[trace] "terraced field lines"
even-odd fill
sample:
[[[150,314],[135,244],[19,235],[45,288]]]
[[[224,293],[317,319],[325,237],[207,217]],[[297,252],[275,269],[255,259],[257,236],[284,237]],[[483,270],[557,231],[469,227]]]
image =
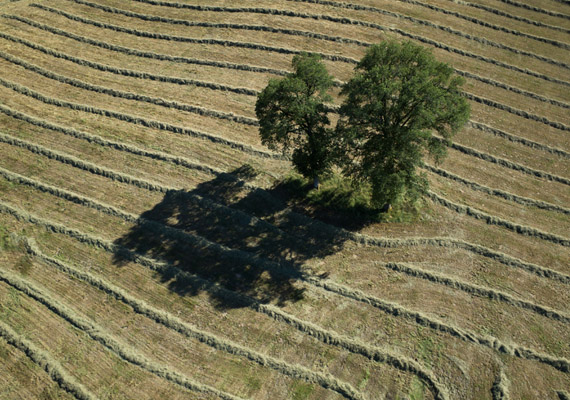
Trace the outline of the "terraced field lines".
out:
[[[30,97],[47,104],[102,116],[133,124],[168,132],[184,135],[219,144],[241,151],[245,153],[263,158],[269,158],[278,160],[282,160],[286,159],[283,155],[263,150],[257,149],[249,145],[227,139],[222,137],[188,128],[174,125],[131,115],[93,107],[87,105],[58,100],[29,89],[23,86],[0,78],[0,85],[10,89],[20,94]]]
[[[91,274],[81,271],[75,267],[50,257],[40,251],[33,241],[26,240],[26,247],[33,256],[67,274],[81,280],[110,295],[132,308],[134,312],[141,314],[153,321],[181,334],[205,344],[217,350],[226,352],[230,354],[245,358],[258,364],[275,370],[287,376],[303,379],[308,382],[318,384],[324,388],[334,391],[349,399],[364,399],[363,395],[358,392],[350,385],[335,378],[331,375],[315,372],[299,365],[293,365],[223,339],[198,329],[169,313],[150,306],[143,301],[132,296],[121,289]]]
[[[416,362],[400,355],[372,346],[357,341],[324,329],[310,322],[306,322],[291,315],[274,306],[263,304],[248,296],[234,292],[191,273],[186,272],[171,264],[156,261],[104,240],[64,226],[39,218],[10,206],[0,200],[0,212],[10,215],[19,220],[43,227],[55,233],[63,234],[80,242],[91,245],[111,253],[118,254],[133,262],[157,272],[168,272],[172,279],[178,279],[195,284],[200,287],[213,293],[219,297],[250,308],[268,316],[276,321],[285,323],[303,333],[320,341],[346,350],[354,354],[360,355],[372,361],[387,364],[402,371],[414,374],[424,381],[437,399],[448,399],[447,390],[441,386],[431,372],[426,370]],[[548,363],[570,371],[570,363],[562,359],[555,359],[549,356],[538,355],[530,349],[519,354],[527,357],[531,355],[533,359],[544,360]]]
[[[412,17],[402,14],[385,10],[380,8],[345,2],[339,2],[327,0],[287,0],[302,3],[306,3],[323,5],[354,10],[368,11],[390,16],[409,21],[413,23],[430,27],[484,44],[488,45],[519,54],[539,59],[543,61],[552,62],[556,65],[561,65],[568,68],[568,64],[560,63],[555,61],[523,50],[517,49],[483,38],[475,36],[450,28],[451,27],[436,24],[429,21]],[[490,28],[530,39],[549,44],[566,49],[570,49],[570,45],[565,43],[521,32],[490,24],[484,23],[484,26]],[[411,0],[399,0],[415,5],[425,6],[431,9],[443,12],[442,8]],[[482,25],[483,21],[472,18],[468,18],[469,22],[477,22]],[[462,14],[457,13],[445,12],[447,14],[451,14],[457,17]],[[134,0],[137,1],[145,2],[153,0]],[[82,0],[72,0],[78,2],[82,2]]]
[[[460,0],[448,0],[459,4],[482,10],[499,16],[508,18],[525,23],[531,25],[542,27],[549,29],[563,32],[570,33],[570,29],[563,27],[554,25],[546,24],[542,22],[535,20],[523,17],[509,13],[503,11],[483,4],[468,2]]]
[[[37,347],[32,343],[17,333],[8,326],[4,322],[0,321],[0,335],[7,343],[25,353],[27,357],[40,367],[64,390],[72,394],[77,400],[96,400],[97,398],[65,371],[57,361],[53,359],[51,355],[45,351]]]
[[[95,69],[104,72],[109,72],[118,75],[160,82],[172,83],[175,84],[202,87],[214,90],[226,91],[251,96],[256,96],[259,92],[251,89],[235,87],[209,82],[191,79],[152,74],[115,67],[94,62],[80,58],[71,56],[67,54],[53,50],[29,41],[1,32],[0,37],[4,39],[9,40],[15,43],[21,44],[50,56],[72,62],[78,65]]]
[[[55,9],[35,4],[32,5],[47,11],[62,15],[69,19],[80,22],[115,31],[131,34],[142,37],[172,41],[188,42],[193,43],[200,42],[200,40],[196,39],[139,31],[102,23],[83,18]],[[468,99],[490,107],[493,107],[530,120],[536,121],[563,131],[570,131],[570,127],[559,122],[551,121],[549,119],[490,100],[465,92],[462,94]],[[213,43],[213,39],[204,39],[203,42],[208,44],[218,44],[224,46],[234,46],[265,51],[270,51],[288,54],[300,54],[301,52],[288,49],[278,48],[271,48],[251,43],[220,41]],[[356,64],[358,61],[354,59],[318,53],[325,59],[333,61],[341,61]],[[242,123],[255,125],[255,122],[243,117],[234,117],[234,120],[240,118],[239,122]],[[177,108],[175,104],[169,106]],[[191,112],[198,112],[194,110]]]
[[[407,319],[423,326],[446,333],[465,341],[482,345],[504,353],[542,362],[552,366],[565,372],[570,372],[570,361],[563,359],[557,359],[517,345],[507,345],[492,337],[485,337],[470,331],[455,327],[413,311],[408,310],[394,303],[387,302],[365,294],[358,290],[354,290],[339,284],[312,276],[305,273],[302,278],[303,281],[345,297],[370,305],[389,314]],[[29,222],[42,224],[55,232],[62,233],[81,241],[87,240],[87,242],[112,252],[120,251],[136,262],[145,261],[141,264],[155,270],[173,267],[156,263],[144,257],[125,249],[119,251],[117,246],[97,238],[91,238],[83,233],[28,215],[4,204],[3,211]],[[81,198],[77,195],[66,196],[72,201],[74,196],[80,200],[79,204],[88,206],[93,205],[100,211],[110,210],[109,214],[117,213],[116,209],[102,204],[90,199]],[[492,298],[506,300],[509,304],[517,306],[517,300],[497,292],[484,289],[481,293],[488,297],[491,293]],[[217,287],[224,292],[229,292],[234,299],[240,300],[240,305],[244,302],[251,307],[252,302],[258,304],[254,299]],[[206,281],[211,289],[211,283],[195,275],[180,271],[183,276],[199,281],[202,286]],[[551,311],[542,307],[529,303],[530,309],[538,307],[539,314],[544,315]],[[131,222],[135,216],[119,211],[119,216]],[[456,287],[461,284],[452,279],[445,278],[446,283]],[[210,244],[203,239],[198,239],[201,245],[223,247],[214,243]],[[158,227],[161,231],[168,233],[175,230]],[[470,293],[477,289],[468,284]],[[192,236],[178,233],[177,236],[191,237]],[[298,274],[290,277],[299,278]],[[25,183],[26,179],[19,179]],[[35,186],[42,186],[36,182]],[[417,270],[414,275],[418,277]]]
[[[0,280],[4,282],[38,302],[57,315],[101,344],[122,359],[147,371],[161,378],[174,383],[189,390],[214,395],[225,400],[240,400],[240,398],[214,388],[210,386],[198,383],[165,366],[153,362],[138,354],[135,350],[120,342],[111,335],[107,333],[95,323],[86,319],[53,298],[37,286],[7,271],[0,269]]]

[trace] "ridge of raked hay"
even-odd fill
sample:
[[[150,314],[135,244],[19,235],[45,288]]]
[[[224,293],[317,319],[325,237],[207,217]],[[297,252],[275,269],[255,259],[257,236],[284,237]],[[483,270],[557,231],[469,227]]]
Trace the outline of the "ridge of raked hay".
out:
[[[102,399],[106,398],[341,399],[477,399],[562,398],[570,387],[570,139],[570,3],[560,0],[395,1],[263,0],[226,1],[188,0],[0,0],[0,378],[0,398]],[[331,112],[340,104],[339,89],[370,45],[386,39],[412,40],[429,48],[467,81],[463,89],[472,109],[470,121],[457,136],[441,166],[428,161],[424,167],[432,188],[420,219],[412,223],[376,223],[345,229],[286,201],[276,183],[290,171],[290,161],[261,144],[254,107],[257,93],[270,81],[291,71],[291,57],[304,51],[318,52],[335,80]]]

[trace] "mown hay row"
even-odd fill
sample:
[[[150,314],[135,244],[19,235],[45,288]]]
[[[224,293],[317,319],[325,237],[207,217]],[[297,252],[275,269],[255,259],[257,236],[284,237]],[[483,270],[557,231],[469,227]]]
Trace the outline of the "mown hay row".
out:
[[[67,32],[66,31],[43,24],[38,23],[30,19],[14,15],[3,14],[1,17],[18,21],[38,29],[42,30],[87,44],[113,51],[144,58],[181,63],[191,64],[254,72],[267,73],[282,76],[288,75],[288,71],[248,65],[217,61],[206,60],[184,57],[167,55],[141,51],[135,49],[114,45],[82,36]]]
[[[190,169],[200,171],[212,175],[219,176],[223,173],[216,168],[201,164],[186,158],[175,156],[162,152],[143,149],[137,147],[123,142],[112,141],[96,135],[50,123],[44,120],[35,118],[2,105],[0,105],[0,112],[15,119],[46,129],[57,132],[92,143],[137,155],[153,159],[164,161]]]
[[[526,309],[544,317],[565,323],[570,323],[570,316],[560,311],[515,297],[504,292],[461,281],[441,274],[437,274],[406,263],[375,263],[375,265],[401,273],[459,290],[474,296],[481,297],[503,302],[517,308]]]
[[[457,327],[453,325],[419,312],[409,310],[395,303],[382,300],[373,296],[367,294],[357,289],[353,289],[346,286],[335,283],[329,280],[324,280],[312,277],[310,279],[313,284],[326,290],[363,303],[368,304],[388,314],[404,319],[433,330],[448,334],[463,341],[483,346],[503,354],[520,357],[529,360],[534,360],[551,366],[558,370],[566,373],[570,372],[570,361],[564,358],[558,358],[526,348],[513,343],[507,344],[492,336],[488,335],[482,335],[470,330]]]
[[[0,269],[0,280],[30,297],[73,326],[88,335],[93,340],[101,344],[120,358],[151,373],[160,378],[169,381],[192,391],[214,395],[226,400],[240,400],[240,398],[207,385],[194,381],[163,365],[151,361],[136,352],[132,347],[120,342],[114,337],[106,332],[96,324],[82,316],[53,298],[37,286],[7,271]]]
[[[38,4],[32,2],[31,6],[59,15],[74,21],[118,32],[130,34],[140,37],[178,42],[184,43],[201,44],[218,45],[226,47],[234,47],[292,55],[301,54],[302,51],[286,48],[263,45],[255,43],[243,42],[215,39],[210,38],[204,39],[178,36],[137,30],[115,25],[99,22],[78,16],[56,9]],[[352,64],[357,64],[358,60],[348,57],[315,52],[323,59],[331,61],[337,61]]]
[[[387,32],[393,32],[405,37],[416,40],[423,43],[431,45],[442,50],[488,63],[544,80],[556,83],[561,85],[570,86],[570,82],[561,80],[550,76],[502,62],[491,58],[476,54],[460,49],[417,35],[404,31],[398,28],[387,27],[374,23],[346,18],[335,17],[322,14],[311,14],[299,13],[291,11],[263,8],[235,8],[212,6],[199,6],[186,3],[158,2],[151,2],[160,5],[172,6],[180,8],[190,8],[197,11],[240,13],[258,13],[290,17],[294,17],[324,21],[348,25],[355,25]],[[137,1],[149,2],[152,0],[138,0]]]
[[[570,400],[570,394],[564,390],[557,390],[556,392],[557,396],[558,394],[559,400]]]
[[[0,57],[14,64],[53,80],[86,90],[107,95],[118,98],[143,102],[167,108],[171,108],[197,114],[203,116],[226,120],[246,125],[255,126],[259,125],[257,119],[242,116],[231,113],[208,109],[198,106],[194,106],[164,99],[142,95],[136,93],[117,90],[101,86],[89,84],[80,80],[71,78],[58,74],[52,72],[1,51],[0,52]]]
[[[570,127],[564,124],[559,122],[551,121],[547,118],[505,105],[489,99],[485,98],[463,91],[462,96],[470,100],[477,102],[486,106],[495,108],[521,117],[526,119],[535,121],[563,131],[570,131]]]
[[[110,169],[104,168],[69,155],[54,151],[42,146],[10,136],[0,132],[0,142],[25,149],[33,153],[40,155],[94,174],[109,178],[116,181],[132,185],[152,191],[165,192],[169,190],[156,183],[140,179],[124,174],[119,173]]]
[[[484,27],[518,36],[530,38],[538,38],[537,40],[541,41],[545,38],[512,29],[510,29],[500,25],[495,25],[483,20],[454,11],[446,9],[430,4],[414,0],[400,0],[402,2],[427,8],[443,14],[450,15],[462,19]],[[560,28],[558,30],[562,30],[570,33],[570,30],[563,28],[550,26],[539,22],[537,25],[551,28]],[[453,1],[459,4],[464,4],[462,1]],[[529,22],[534,25],[535,20]],[[520,19],[526,21],[525,17]]]
[[[226,91],[249,96],[256,96],[259,92],[253,89],[234,87],[216,83],[178,77],[174,77],[154,74],[110,66],[71,56],[61,52],[56,51],[26,40],[1,32],[0,37],[4,39],[9,40],[15,43],[21,44],[50,56],[72,62],[78,65],[95,69],[104,72],[109,72],[118,75],[150,80],[154,81],[207,88],[213,90]]]
[[[325,231],[330,232],[358,243],[380,247],[427,246],[457,248],[492,259],[504,265],[525,270],[538,276],[557,280],[563,283],[570,283],[570,277],[553,270],[520,260],[502,253],[494,251],[486,247],[451,238],[424,238],[394,239],[378,238],[347,231],[291,211],[290,217],[301,224],[309,224]],[[0,141],[17,146],[87,171],[148,190],[161,191],[174,190],[155,183],[151,183],[141,180],[87,163],[66,155],[52,151],[46,148],[0,133]],[[231,212],[242,214],[241,219],[252,225],[261,224],[263,228],[271,230],[278,229],[272,225],[256,218],[247,215],[237,210]],[[232,178],[230,174],[220,174],[216,176],[238,180],[237,176]],[[261,192],[271,201],[276,200],[265,192]],[[134,148],[133,153],[143,155],[144,151],[139,152]],[[249,187],[244,183],[248,190],[257,190],[257,187]],[[205,171],[211,168],[205,167]],[[122,150],[118,145],[117,149]]]
[[[372,305],[376,308],[393,316],[402,317],[426,327],[446,333],[465,341],[483,345],[508,354],[514,354],[515,351],[494,338],[484,337],[475,333],[445,323],[417,312],[411,311],[395,303],[387,302],[366,294],[362,292],[328,280],[323,280],[304,271],[301,277],[298,273],[291,274],[289,269],[288,277],[299,279],[312,285],[335,293],[341,296]],[[3,174],[7,179],[29,185],[76,203],[96,209],[109,215],[117,216],[127,221],[149,226],[153,231],[157,231],[167,236],[175,235],[177,239],[195,242],[201,246],[213,248],[217,251],[231,252],[229,256],[239,261],[245,258],[259,265],[259,259],[235,250],[229,250],[225,247],[163,225],[155,222],[146,220],[85,197],[40,183],[13,173],[8,172]],[[568,317],[557,311],[516,298],[501,292],[457,281],[449,277],[441,276],[404,264],[389,263],[383,266],[393,270],[465,291],[470,294],[502,301],[513,306],[530,310],[539,314],[559,321],[568,322]],[[287,274],[287,270],[272,263],[263,263],[262,268],[268,268],[280,274]],[[551,365],[550,359],[543,354],[542,358]]]
[[[160,76],[107,66],[70,56],[18,38],[0,32],[0,37],[19,43],[53,56],[77,63],[79,65],[88,66],[102,71],[115,73],[126,76],[130,76],[159,81],[181,84],[191,84],[216,90],[224,90],[233,91],[240,94],[245,94],[254,96],[258,94],[256,90],[241,88],[234,88],[209,82],[205,82],[172,77]],[[554,105],[565,108],[570,108],[569,104],[545,97],[483,77],[477,75],[472,73],[455,69],[458,74],[466,77],[531,98]],[[196,24],[207,24],[203,26],[213,28],[247,29],[250,27],[255,30],[262,30],[270,32],[277,32],[272,28],[261,26],[252,26],[227,24],[198,23],[190,21],[176,20],[139,14],[134,14],[146,20],[146,16],[152,20],[156,18],[161,18],[161,22],[169,22],[178,21],[187,22],[193,26]],[[277,29],[278,33],[311,37],[323,40],[329,40],[337,42],[353,43],[352,39],[316,34],[310,32],[283,30]],[[368,47],[372,43],[362,42],[354,43]],[[335,86],[340,86],[340,82],[335,81]]]
[[[509,133],[503,131],[489,126],[485,124],[471,120],[466,123],[473,128],[481,131],[487,133],[494,135],[498,137],[504,138],[514,143],[520,144],[531,148],[536,149],[560,156],[566,158],[570,158],[570,153],[567,152],[561,149],[556,148],[540,143]]]
[[[479,191],[494,196],[500,197],[506,200],[514,202],[522,205],[535,207],[546,210],[570,215],[570,209],[542,201],[520,196],[504,191],[485,186],[473,181],[470,181],[440,168],[435,167],[424,163],[424,168],[431,172],[464,185],[473,190]]]
[[[28,358],[46,372],[50,377],[54,381],[64,390],[70,393],[78,400],[95,400],[98,398],[91,393],[80,383],[67,373],[57,361],[53,359],[49,353],[37,347],[32,343],[18,334],[2,321],[0,321],[0,336],[9,344],[25,353]]]
[[[192,283],[196,287],[206,290],[237,305],[242,305],[264,314],[279,322],[283,322],[308,335],[324,343],[338,347],[376,362],[385,363],[402,371],[414,374],[426,383],[437,399],[448,399],[447,390],[440,385],[432,374],[416,362],[400,355],[372,346],[357,341],[324,329],[316,325],[297,318],[283,311],[277,307],[261,303],[250,297],[227,289],[222,286],[180,269],[174,265],[156,261],[110,242],[35,216],[8,205],[0,200],[0,212],[10,215],[19,220],[43,227],[49,231],[67,236],[81,242],[114,254],[121,254],[122,257],[154,271],[167,272],[174,279]],[[551,362],[557,362],[562,368],[567,367],[565,359]],[[536,357],[536,353],[528,349],[523,355]]]
[[[508,18],[531,25],[542,27],[549,29],[563,32],[570,33],[570,29],[564,27],[553,25],[546,24],[540,21],[534,20],[513,14],[505,12],[501,10],[482,4],[468,2],[460,0],[454,0],[452,1],[458,4],[463,5],[482,10],[499,16]]]
[[[495,380],[491,389],[491,392],[493,400],[509,400],[510,398],[509,391],[509,387],[510,383],[504,372],[504,369],[501,367],[499,372]]]
[[[38,182],[22,176],[0,169],[0,173],[9,180],[16,181],[84,206],[90,207],[110,215],[119,217],[128,222],[133,223],[168,237],[202,248],[208,248],[220,254],[221,258],[228,258],[232,261],[246,261],[267,270],[277,275],[284,275],[288,278],[292,278],[304,280],[308,278],[305,271],[301,274],[284,264],[266,260],[250,252],[230,248],[197,235],[188,233],[161,223],[143,218],[130,214],[88,198]],[[548,318],[568,323],[570,318],[561,312],[516,298],[502,292],[462,282],[449,277],[434,274],[417,268],[402,264],[387,264],[385,267],[405,274],[464,291],[470,294],[504,302],[512,306],[526,309]],[[278,233],[285,234],[272,225],[225,206],[215,205],[200,196],[191,196],[204,207],[220,210],[226,214],[236,214],[237,224],[248,225],[270,225],[269,229]],[[175,190],[174,188],[162,187],[163,191]]]
[[[52,56],[70,61],[80,65],[96,69],[105,72],[110,72],[119,75],[162,82],[172,83],[182,85],[193,85],[214,90],[228,91],[251,96],[256,96],[259,92],[252,89],[231,87],[214,83],[192,80],[181,78],[150,74],[124,69],[116,68],[74,57],[58,52],[52,50],[25,40],[0,32],[0,37],[26,46]],[[483,132],[492,134],[522,145],[561,156],[566,158],[570,158],[570,153],[536,142],[511,134],[475,121],[469,121],[468,124],[472,127]],[[509,86],[509,90],[519,90]],[[554,100],[545,99],[550,102]]]
[[[461,145],[456,143],[452,143],[451,148],[467,155],[475,157],[483,160],[489,162],[529,175],[568,185],[570,185],[570,179],[565,178],[542,171],[530,168],[520,164],[512,162],[508,160],[490,155],[490,154],[479,151],[467,146]]]
[[[229,140],[222,137],[188,128],[139,117],[81,104],[63,101],[49,97],[18,84],[0,78],[0,85],[4,86],[20,94],[33,98],[46,104],[62,107],[115,119],[132,124],[139,125],[159,130],[188,136],[209,141],[213,143],[220,144],[240,151],[244,153],[263,158],[269,158],[279,160],[283,160],[287,158],[283,155],[262,150],[257,149],[251,146],[242,143]]]
[[[145,301],[139,299],[129,294],[123,290],[87,272],[83,272],[73,266],[50,257],[40,251],[33,241],[27,240],[26,247],[29,253],[38,259],[49,264],[68,275],[83,281],[101,291],[112,296],[132,308],[134,312],[143,315],[151,320],[183,335],[189,338],[194,339],[215,349],[233,355],[245,358],[262,366],[270,368],[284,375],[311,383],[315,383],[326,389],[334,391],[349,399],[363,399],[364,397],[349,384],[336,378],[330,374],[316,372],[297,364],[290,364],[281,360],[268,356],[201,330],[194,326],[167,312],[148,305]]]
[[[488,224],[503,227],[518,234],[543,240],[566,247],[570,247],[570,239],[539,230],[531,227],[513,223],[513,222],[497,217],[472,208],[468,206],[464,206],[450,201],[430,191],[427,196],[435,202],[440,204],[447,208],[460,214],[464,214],[484,221]]]
[[[140,31],[103,23],[76,16],[65,12],[48,7],[36,4],[31,5],[53,13],[64,16],[69,19],[102,28],[134,35],[141,37],[174,41],[197,43],[216,44],[226,46],[234,46],[262,51],[277,52],[288,54],[298,54],[302,53],[301,51],[279,48],[274,48],[253,43],[241,42],[231,42],[223,40],[207,39],[197,39]],[[502,110],[524,118],[542,123],[561,130],[570,131],[570,127],[558,122],[554,122],[545,117],[540,116],[499,103],[467,92],[463,92],[464,97],[484,105]],[[357,64],[358,60],[350,58],[332,55],[317,53],[325,59],[333,61],[340,61],[352,64]],[[239,117],[232,115],[228,115],[227,118],[243,124],[256,125],[255,120],[244,117]],[[193,107],[199,111],[190,111],[201,113],[199,107]],[[225,116],[222,113],[220,117]]]
[[[287,0],[303,3],[317,4],[355,10],[369,11],[409,21],[413,23],[430,27],[464,38],[480,43],[518,54],[527,56],[556,65],[566,68],[570,68],[568,64],[556,61],[533,53],[518,49],[513,48],[500,43],[494,42],[484,38],[476,36],[445,26],[436,24],[430,21],[421,19],[398,13],[389,11],[375,7],[343,2],[339,2],[327,0]],[[565,43],[543,37],[537,36],[487,23],[471,17],[460,16],[471,22],[477,21],[478,24],[490,28],[540,42],[567,49],[570,49],[570,45]],[[433,10],[439,11],[444,10],[438,7],[411,0],[403,1],[415,5],[425,6]],[[457,17],[461,14],[446,10],[445,14],[450,14]],[[135,0],[142,2],[147,2],[147,0]],[[83,0],[72,0],[81,3]]]
[[[547,15],[566,19],[570,20],[570,15],[565,14],[552,11],[522,3],[512,0],[498,0],[506,4],[514,6],[535,12],[540,13]]]
[[[159,22],[189,26],[202,26],[212,28],[235,29],[240,29],[263,30],[269,32],[308,37],[336,42],[356,44],[360,46],[368,47],[372,45],[371,43],[335,36],[330,36],[301,31],[288,31],[274,30],[270,27],[255,25],[218,24],[207,22],[199,22],[168,18],[161,17],[137,13],[120,9],[87,2],[83,2],[80,4],[86,4],[98,9],[112,13],[140,19],[144,21],[148,21]],[[556,100],[546,98],[542,96],[516,88],[512,87],[500,82],[478,76],[478,75],[456,69],[455,71],[459,74],[470,78],[475,79],[487,84],[509,90],[532,98],[550,103],[561,107],[570,108],[570,105]]]

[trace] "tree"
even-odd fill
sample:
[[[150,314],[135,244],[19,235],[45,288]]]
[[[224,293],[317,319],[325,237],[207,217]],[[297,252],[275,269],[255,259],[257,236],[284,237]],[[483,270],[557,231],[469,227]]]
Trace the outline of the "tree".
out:
[[[337,132],[339,153],[344,172],[361,182],[368,182],[372,190],[372,204],[379,207],[400,202],[404,199],[413,202],[427,191],[428,186],[425,174],[417,174],[417,167],[421,166],[424,155],[429,154],[438,162],[446,155],[446,145],[450,145],[450,139],[468,120],[470,112],[469,105],[461,95],[460,87],[464,82],[463,78],[453,75],[453,69],[447,64],[438,62],[429,50],[410,42],[400,43],[390,41],[371,46],[356,68],[354,77],[346,83],[341,92],[346,98],[340,109],[340,119],[337,125]]]
[[[291,155],[293,165],[303,176],[313,178],[316,188],[319,184],[319,177],[328,172],[332,165],[332,159],[330,147],[333,130],[329,127],[328,108],[324,103],[332,101],[327,92],[332,85],[333,80],[322,63],[318,55],[304,53],[293,58],[292,64],[295,71],[282,80],[270,80],[269,84],[258,96],[255,109],[260,126],[260,134],[262,143],[274,150],[281,148],[284,154]]]

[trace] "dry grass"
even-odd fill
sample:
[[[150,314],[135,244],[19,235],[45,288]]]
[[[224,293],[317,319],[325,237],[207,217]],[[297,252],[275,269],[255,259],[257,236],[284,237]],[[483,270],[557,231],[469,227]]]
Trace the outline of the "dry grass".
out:
[[[58,35],[17,20],[2,18],[2,33],[29,42],[0,38],[2,80],[0,90],[2,137],[0,153],[2,203],[24,210],[18,220],[5,207],[0,215],[0,245],[5,279],[0,285],[2,322],[48,354],[97,397],[182,398],[200,396],[180,388],[170,376],[148,372],[158,363],[197,382],[238,397],[314,399],[403,397],[428,398],[546,398],[568,387],[568,283],[570,255],[566,247],[537,237],[537,230],[568,239],[570,224],[567,186],[569,141],[556,122],[568,126],[568,86],[552,80],[570,81],[568,52],[559,46],[570,42],[570,35],[547,25],[567,26],[565,19],[499,2],[478,0],[487,10],[445,0],[428,2],[439,10],[409,1],[358,1],[384,11],[362,11],[302,1],[220,2],[219,7],[254,7],[333,17],[319,20],[258,12],[203,11],[112,0],[97,0],[96,4],[164,18],[220,24],[262,25],[276,32],[151,22],[98,9],[70,0],[38,3],[81,17],[142,32],[243,43],[238,46],[170,41],[114,32],[28,5],[32,1],[0,2],[0,11],[63,30]],[[289,71],[292,51],[308,50],[358,59],[365,53],[365,44],[404,34],[441,45],[434,54],[475,77],[467,78],[466,91],[508,110],[472,102],[472,119],[509,134],[512,140],[471,127],[457,135],[457,143],[474,149],[479,156],[452,149],[442,168],[486,190],[475,190],[456,180],[428,173],[435,194],[458,206],[448,207],[428,201],[421,219],[413,223],[388,223],[356,226],[357,235],[327,224],[329,216],[291,205],[285,192],[271,186],[287,173],[288,163],[229,146],[230,141],[263,150],[256,127],[232,116],[254,118],[255,93],[277,74],[244,70],[254,66]],[[4,386],[26,383],[27,396],[70,397],[67,392],[12,345],[0,341],[0,352],[10,372],[2,377]],[[26,254],[10,233],[35,239],[40,250],[56,264]],[[216,345],[177,333],[178,322],[220,338]],[[326,60],[327,67],[339,81],[349,79],[354,63]],[[557,211],[534,207],[493,194],[494,189],[559,207]],[[168,126],[182,126],[227,140],[219,143],[173,132]],[[171,57],[167,61],[126,54],[124,50],[102,48],[110,44]],[[135,303],[152,307],[141,314],[108,292],[111,284]],[[460,213],[465,205],[486,214],[497,226]],[[70,326],[83,320],[98,324],[102,337]],[[105,350],[106,337],[132,349],[133,355]],[[568,14],[567,7],[552,0],[529,5]],[[131,116],[162,122],[163,128],[130,123]],[[89,280],[76,280],[56,263],[69,265]],[[548,119],[544,123],[513,114],[510,108]],[[275,365],[299,366],[305,375],[280,371]],[[23,294],[25,284],[44,294],[46,300]],[[276,360],[272,367],[251,358],[253,353]],[[228,342],[245,349],[241,355],[218,344]],[[69,33],[90,39],[98,47],[62,35]],[[460,16],[471,17],[504,29],[471,23]],[[362,45],[338,42],[333,36],[355,39]],[[503,227],[520,224],[530,236]],[[188,195],[165,193],[169,188],[185,189]],[[168,319],[152,320],[151,308]],[[349,26],[336,18],[363,21]],[[273,49],[248,49],[249,44],[264,45]],[[179,3],[211,5],[207,0]],[[117,243],[132,251],[120,254]],[[134,251],[156,259],[136,258]],[[535,54],[516,55],[512,48]],[[502,11],[516,15],[518,19],[506,18]],[[46,308],[41,301],[62,306]],[[319,39],[300,32],[320,33]],[[219,63],[201,66],[197,60]],[[148,363],[131,363],[142,356]],[[126,100],[126,91],[139,97]]]

